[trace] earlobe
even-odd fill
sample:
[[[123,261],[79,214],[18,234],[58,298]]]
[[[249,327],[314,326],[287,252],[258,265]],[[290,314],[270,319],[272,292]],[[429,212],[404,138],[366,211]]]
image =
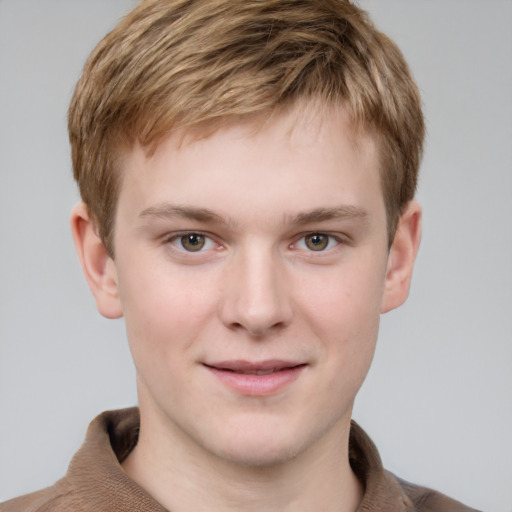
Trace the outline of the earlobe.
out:
[[[120,318],[123,314],[119,297],[116,266],[96,232],[94,224],[89,214],[87,207],[84,203],[80,203],[73,208],[71,215],[71,228],[76,249],[88,284],[95,298],[98,311],[107,318]]]
[[[381,309],[381,313],[387,312],[403,304],[408,297],[414,264],[421,237],[421,206],[415,201],[411,201],[407,206],[401,216],[389,254],[385,280],[385,284]]]

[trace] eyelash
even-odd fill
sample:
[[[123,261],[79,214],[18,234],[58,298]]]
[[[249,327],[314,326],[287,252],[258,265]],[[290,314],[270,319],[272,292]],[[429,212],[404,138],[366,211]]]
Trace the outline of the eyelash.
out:
[[[342,243],[340,237],[328,233],[317,231],[319,232],[313,232],[307,233],[301,236],[292,246],[299,247],[297,246],[301,245],[307,246],[301,248],[302,249],[312,253],[322,253],[330,251],[334,249]],[[327,245],[323,248],[319,239],[318,250],[313,249],[307,245],[308,237],[312,242],[315,237],[326,237],[327,241]]]
[[[200,253],[204,252],[209,249],[213,249],[215,245],[215,247],[219,247],[219,244],[215,242],[211,236],[202,232],[194,231],[186,231],[188,232],[175,233],[167,237],[163,240],[165,244],[168,244],[178,251],[189,254]],[[183,246],[183,242],[188,236],[189,240],[193,237],[202,237],[204,240],[204,245],[200,247],[197,251],[188,250]]]
[[[211,236],[203,232],[197,231],[187,231],[185,232],[175,233],[163,239],[165,244],[169,244],[176,250],[182,253],[191,254],[198,254],[203,253],[216,247],[221,248],[222,246],[216,242]],[[302,234],[289,247],[301,250],[311,253],[323,253],[331,251],[344,242],[340,237],[327,233],[319,231],[315,231]],[[183,244],[187,236],[192,243],[192,237],[201,237],[204,241],[202,246],[196,251],[186,249]],[[321,240],[318,240],[318,251],[307,246],[308,238],[314,243],[314,237],[327,237],[327,243],[325,247],[322,247]]]

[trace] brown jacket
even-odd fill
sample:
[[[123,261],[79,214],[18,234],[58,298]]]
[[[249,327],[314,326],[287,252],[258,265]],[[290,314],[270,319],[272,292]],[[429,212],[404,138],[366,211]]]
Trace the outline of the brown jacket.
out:
[[[164,508],[125,474],[120,464],[134,447],[137,441],[139,422],[138,408],[106,412],[100,415],[90,424],[84,443],[71,461],[67,474],[52,487],[8,501],[0,505],[0,512],[167,512]],[[357,512],[476,512],[462,504],[432,490],[406,483],[383,469],[379,455],[373,443],[357,423],[352,424],[350,439],[350,458],[353,469],[365,486],[364,497]]]

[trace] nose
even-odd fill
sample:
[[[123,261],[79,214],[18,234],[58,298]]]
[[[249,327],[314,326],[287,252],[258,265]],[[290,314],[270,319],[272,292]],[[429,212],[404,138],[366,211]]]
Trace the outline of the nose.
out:
[[[260,338],[286,327],[290,323],[292,316],[292,308],[289,294],[290,290],[287,285],[284,271],[278,257],[269,250],[242,251],[235,255],[227,268],[222,290],[218,313],[221,320],[228,328],[246,331],[251,337]]]

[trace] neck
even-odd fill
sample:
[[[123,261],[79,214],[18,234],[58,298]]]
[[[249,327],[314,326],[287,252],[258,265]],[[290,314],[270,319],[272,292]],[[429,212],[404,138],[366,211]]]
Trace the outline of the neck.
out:
[[[363,488],[350,467],[348,454],[349,420],[343,425],[335,426],[313,445],[299,455],[277,465],[253,467],[228,461],[205,452],[193,442],[180,430],[169,432],[168,425],[164,425],[141,410],[142,421],[138,444],[123,463],[123,468],[128,475],[166,508],[175,512],[225,512],[233,510],[247,512],[309,512],[316,509],[325,512],[355,512],[362,498]]]

